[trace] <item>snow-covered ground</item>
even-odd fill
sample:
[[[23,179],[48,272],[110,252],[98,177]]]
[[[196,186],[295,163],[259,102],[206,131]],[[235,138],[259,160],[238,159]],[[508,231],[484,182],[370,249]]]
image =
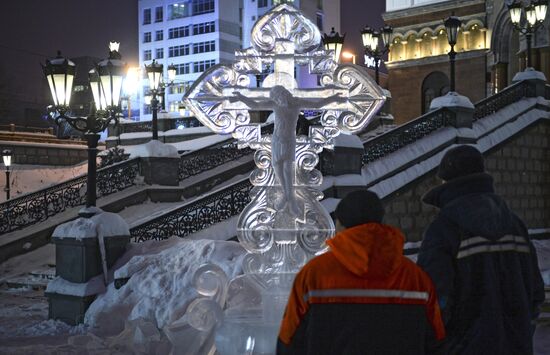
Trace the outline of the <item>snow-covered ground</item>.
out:
[[[54,166],[32,165],[21,165],[15,164],[11,166],[10,183],[10,194],[12,198],[26,193],[35,191],[87,173],[87,163],[82,163],[74,166]],[[0,177],[0,186],[3,190],[6,182],[3,165]],[[4,202],[6,197],[2,190],[0,194],[0,202]]]

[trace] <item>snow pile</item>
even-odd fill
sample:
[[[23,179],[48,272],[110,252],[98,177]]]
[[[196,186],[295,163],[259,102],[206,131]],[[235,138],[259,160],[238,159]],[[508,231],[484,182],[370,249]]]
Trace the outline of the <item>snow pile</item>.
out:
[[[119,262],[124,263],[124,259],[130,260],[115,271],[115,279],[129,279],[126,285],[117,290],[112,282],[108,287],[107,292],[101,295],[92,303],[85,316],[85,323],[95,328],[99,335],[108,336],[119,334],[125,327],[125,322],[141,319],[152,323],[160,329],[173,323],[181,318],[186,311],[189,304],[199,296],[192,286],[192,279],[196,270],[204,263],[219,265],[230,279],[241,273],[241,262],[246,251],[236,242],[201,240],[193,241],[177,238],[172,238],[165,241],[158,242],[152,241],[133,246]]]
[[[460,107],[474,110],[474,106],[470,100],[470,99],[453,91],[449,91],[446,95],[438,97],[432,100],[430,106],[430,110],[434,110],[443,107]]]
[[[51,336],[61,334],[70,334],[72,335],[85,333],[87,327],[83,324],[76,326],[71,326],[61,321],[57,320],[50,319],[41,322],[17,329],[16,333],[12,336],[24,337],[37,336]]]
[[[150,157],[166,157],[179,158],[178,149],[172,145],[163,143],[157,140],[152,140],[148,142],[148,143],[136,146],[135,145],[130,154],[130,158],[143,157],[141,158]]]

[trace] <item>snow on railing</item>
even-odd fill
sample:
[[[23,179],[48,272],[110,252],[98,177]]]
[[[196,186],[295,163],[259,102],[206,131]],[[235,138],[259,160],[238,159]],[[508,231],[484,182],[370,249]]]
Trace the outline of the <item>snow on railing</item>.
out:
[[[524,97],[533,97],[535,94],[535,86],[528,81],[520,81],[508,87],[496,94],[488,97],[476,103],[473,119],[475,121],[494,113],[507,106],[520,100]]]

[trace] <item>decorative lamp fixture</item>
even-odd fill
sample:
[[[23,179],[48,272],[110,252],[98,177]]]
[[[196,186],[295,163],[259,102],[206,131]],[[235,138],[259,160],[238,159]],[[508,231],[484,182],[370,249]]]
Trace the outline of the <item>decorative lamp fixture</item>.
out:
[[[510,14],[511,22],[516,26],[520,24],[522,13],[522,5],[520,1],[516,1],[508,5],[508,7]]]
[[[172,83],[174,82],[176,75],[177,71],[175,66],[174,64],[170,64],[167,69],[167,73],[169,82]]]
[[[454,16],[449,16],[444,22],[446,29],[449,46],[453,47],[457,42],[458,31],[462,23],[458,17]]]
[[[363,46],[370,49],[371,47],[373,32],[374,32],[372,28],[368,26],[366,26],[361,32]]]
[[[95,107],[97,111],[102,111],[107,109],[107,105],[104,93],[103,92],[99,78],[99,76],[96,69],[91,69],[88,74],[89,82],[92,92],[94,100]]]
[[[391,43],[393,31],[393,29],[391,26],[387,25],[386,25],[381,28],[381,31],[383,43],[384,46],[389,47],[389,46]]]
[[[163,65],[158,63],[154,60],[153,61],[150,65],[145,65],[146,71],[148,76],[150,89],[155,92],[159,89],[160,84],[163,73]]]
[[[6,168],[9,168],[11,165],[12,154],[11,150],[7,149],[6,149],[2,151],[2,154],[3,162]]]
[[[120,105],[120,98],[121,96],[123,79],[127,70],[126,65],[121,59],[121,57],[118,51],[119,43],[115,42],[111,42],[109,46],[110,52],[108,58],[98,63],[96,69],[99,75],[102,90],[107,106],[118,108]]]
[[[535,7],[533,4],[531,4],[525,8],[525,13],[528,25],[532,27],[537,23],[537,19]]]
[[[76,68],[75,64],[71,61],[61,56],[61,52],[59,50],[56,57],[50,60],[46,60],[46,64],[42,66],[45,77],[46,76],[55,106],[61,108],[62,106],[65,110],[69,105]]]
[[[345,38],[345,34],[341,36],[337,31],[336,33],[333,26],[331,31],[327,36],[326,32],[323,37],[323,42],[325,50],[329,51],[333,51],[334,55],[333,59],[335,62],[339,62],[340,56],[344,42]]]
[[[536,16],[536,18],[538,22],[542,22],[545,20],[548,6],[548,1],[546,0],[536,0],[531,3],[535,6]]]

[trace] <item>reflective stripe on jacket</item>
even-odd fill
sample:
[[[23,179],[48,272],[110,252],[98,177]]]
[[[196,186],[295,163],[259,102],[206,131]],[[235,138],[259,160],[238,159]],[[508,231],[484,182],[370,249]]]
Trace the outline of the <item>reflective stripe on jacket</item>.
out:
[[[424,353],[425,339],[428,333],[440,340],[444,335],[444,329],[436,299],[434,286],[426,273],[402,255],[404,238],[398,229],[383,224],[369,223],[344,230],[326,243],[331,247],[328,252],[313,259],[297,274],[280,329],[278,353],[321,354],[352,353],[381,353],[373,349],[385,349],[382,353],[411,354]]]

